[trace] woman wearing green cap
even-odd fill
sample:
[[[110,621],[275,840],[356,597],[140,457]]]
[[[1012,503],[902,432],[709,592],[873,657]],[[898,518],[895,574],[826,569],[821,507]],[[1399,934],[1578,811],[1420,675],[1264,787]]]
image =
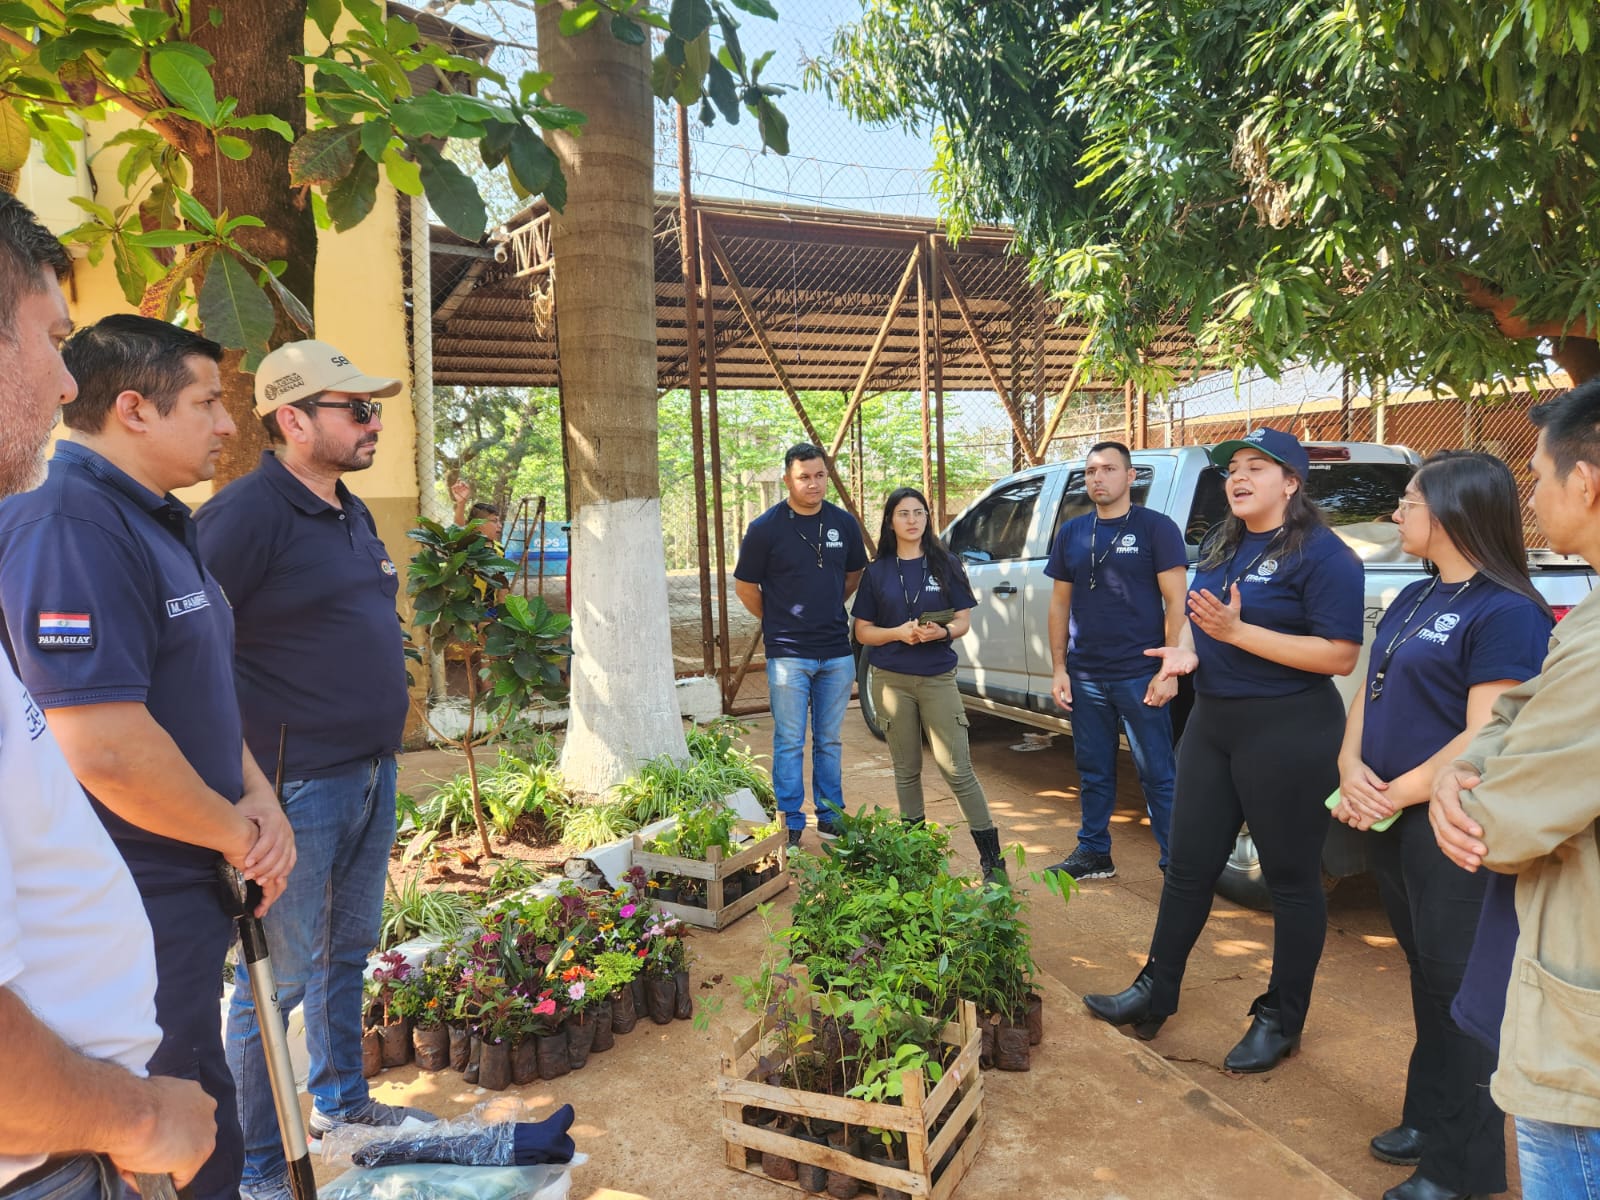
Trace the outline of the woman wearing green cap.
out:
[[[1339,781],[1337,761],[1345,710],[1330,677],[1349,674],[1357,664],[1364,627],[1363,572],[1359,558],[1330,529],[1305,491],[1310,459],[1298,440],[1284,431],[1261,427],[1212,451],[1212,463],[1228,472],[1224,488],[1231,514],[1207,534],[1189,597],[1189,625],[1180,647],[1147,651],[1164,659],[1163,675],[1195,672],[1196,702],[1179,748],[1168,865],[1149,960],[1132,985],[1120,993],[1084,996],[1093,1014],[1150,1039],[1175,1010],[1187,958],[1209,915],[1213,891],[1243,822],[1249,825],[1272,898],[1275,949],[1269,989],[1251,1004],[1252,1025],[1223,1062],[1228,1071],[1268,1071],[1298,1048],[1327,926],[1320,859],[1330,814],[1323,802]]]

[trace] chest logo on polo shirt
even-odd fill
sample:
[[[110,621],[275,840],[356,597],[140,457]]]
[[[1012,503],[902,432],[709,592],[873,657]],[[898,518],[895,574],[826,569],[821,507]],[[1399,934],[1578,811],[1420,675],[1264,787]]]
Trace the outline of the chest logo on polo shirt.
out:
[[[396,575],[397,571],[395,566],[391,560],[387,558],[380,561],[380,568],[383,573],[390,576]]]
[[[170,619],[180,617],[189,613],[210,607],[210,600],[207,594],[202,590],[180,597],[170,598],[165,601],[166,616]]]
[[[1136,534],[1126,533],[1120,539],[1116,550],[1116,554],[1137,554],[1139,550]]]
[[[89,649],[94,647],[94,633],[91,613],[42,610],[38,613],[37,644],[42,649]]]
[[[831,547],[836,547],[842,544],[839,532],[836,528],[829,528],[826,535],[827,539],[827,544]]]
[[[1453,613],[1444,613],[1435,618],[1431,627],[1420,630],[1416,636],[1420,640],[1442,645],[1448,642],[1450,634],[1459,623],[1460,617]]]

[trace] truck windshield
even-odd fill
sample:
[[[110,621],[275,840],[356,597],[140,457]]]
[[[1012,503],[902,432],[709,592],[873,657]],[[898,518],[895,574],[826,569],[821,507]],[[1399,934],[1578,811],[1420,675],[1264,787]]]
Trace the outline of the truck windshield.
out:
[[[1331,524],[1365,561],[1412,561],[1399,547],[1397,530],[1391,516],[1416,468],[1404,463],[1335,462],[1313,462],[1307,490]],[[1215,468],[1202,473],[1184,531],[1191,548],[1197,548],[1210,528],[1229,513],[1223,487],[1225,473]]]

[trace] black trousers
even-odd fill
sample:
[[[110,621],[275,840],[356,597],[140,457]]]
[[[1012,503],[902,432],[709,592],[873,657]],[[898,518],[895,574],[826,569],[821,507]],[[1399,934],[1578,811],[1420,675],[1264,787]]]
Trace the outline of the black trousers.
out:
[[[1275,916],[1273,965],[1268,992],[1256,1002],[1279,1008],[1285,1033],[1296,1034],[1302,1030],[1326,933],[1326,907],[1321,878],[1321,855],[1330,816],[1323,802],[1338,784],[1337,755],[1343,734],[1344,706],[1330,680],[1291,696],[1253,699],[1198,697],[1179,746],[1168,866],[1147,971],[1153,979],[1153,1014],[1175,1013],[1187,958],[1208,918],[1215,886],[1234,846],[1240,825],[1247,822],[1255,841]]]
[[[1409,1065],[1402,1121],[1426,1134],[1418,1173],[1452,1192],[1482,1194],[1502,1192],[1507,1188],[1504,1115],[1489,1095],[1489,1082],[1497,1061],[1493,1051],[1457,1026],[1449,1011],[1461,983],[1476,930],[1487,880],[1485,872],[1468,873],[1449,861],[1437,846],[1424,804],[1407,808],[1387,832],[1372,835],[1369,853],[1389,920],[1409,964],[1416,1040]]]

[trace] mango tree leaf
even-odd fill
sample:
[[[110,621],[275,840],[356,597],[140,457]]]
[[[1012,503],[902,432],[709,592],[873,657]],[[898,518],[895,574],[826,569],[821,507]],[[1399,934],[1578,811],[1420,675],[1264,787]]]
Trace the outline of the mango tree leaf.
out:
[[[483,236],[487,223],[487,212],[482,198],[473,182],[456,164],[446,159],[429,145],[417,145],[416,150],[419,161],[421,179],[429,204],[447,227],[459,235],[475,241]]]
[[[759,131],[764,147],[772,149],[776,154],[785,155],[789,154],[788,123],[786,118],[767,96],[762,95],[757,98],[755,106]]]
[[[247,350],[264,348],[275,324],[272,306],[253,275],[241,261],[232,254],[223,253],[215,256],[209,266],[198,297],[198,313],[205,335],[227,347]]]
[[[334,185],[349,173],[358,150],[361,127],[350,125],[321,128],[308,132],[294,144],[289,154],[290,181],[293,186],[317,185],[325,187]]]
[[[127,81],[136,75],[144,60],[143,50],[132,47],[125,47],[107,53],[103,59],[103,67],[106,74],[114,81]],[[5,22],[0,17],[0,24]]]
[[[525,126],[514,127],[508,156],[510,168],[516,179],[529,194],[538,194],[544,190],[552,174],[558,168],[554,154],[539,136]]]
[[[567,200],[567,183],[558,161],[558,165],[544,188],[544,197],[551,208],[558,212],[564,212]]]
[[[284,141],[292,143],[294,139],[294,131],[288,122],[274,114],[250,114],[245,116],[232,118],[227,122],[227,127],[250,130],[270,130],[282,137]]]
[[[583,0],[577,6],[562,13],[558,22],[559,31],[564,36],[573,36],[585,30],[597,20],[601,12],[599,4],[594,0]]]
[[[669,16],[669,25],[672,32],[685,42],[692,41],[708,30],[713,21],[713,13],[707,0],[672,0]]]
[[[217,148],[221,153],[233,160],[242,160],[248,158],[252,151],[251,147],[248,142],[241,138],[225,134],[218,134],[215,139]]]
[[[17,171],[27,162],[31,141],[27,122],[13,103],[0,103],[0,171]]]
[[[175,24],[175,18],[154,8],[143,8],[135,7],[128,12],[128,18],[142,42],[152,45],[160,41]]]
[[[299,298],[284,285],[279,277],[282,269],[281,259],[271,264],[266,263],[241,249],[238,254],[247,262],[259,268],[264,274],[267,284],[276,296],[286,315],[306,336],[314,336],[315,332],[313,317]],[[312,192],[314,202],[321,199],[320,193]]]
[[[374,205],[379,177],[378,164],[367,156],[359,155],[351,172],[327,193],[328,211],[336,230],[344,231],[360,223],[370,212]]]
[[[457,122],[456,111],[449,98],[437,92],[427,92],[410,100],[393,105],[390,112],[395,128],[405,137],[445,137],[450,135]]]
[[[614,14],[611,20],[610,27],[612,34],[617,40],[629,45],[643,45],[648,41],[648,37],[641,26],[627,17],[620,14]]]
[[[150,71],[163,92],[174,104],[187,110],[208,127],[214,127],[218,119],[218,103],[209,69],[191,56],[164,45],[151,52]]]
[[[147,287],[140,302],[140,314],[153,319],[172,321],[184,299],[188,280],[204,268],[216,250],[211,244],[195,248],[165,274]]]
[[[360,143],[363,153],[375,162],[381,160],[393,137],[394,131],[390,122],[381,118],[373,118],[360,125]]]
[[[720,61],[712,60],[708,70],[708,93],[711,100],[729,124],[738,124],[740,111],[736,81],[726,67]]]
[[[779,15],[776,9],[766,0],[729,0],[733,5],[740,10],[756,16],[774,20],[777,20]]]
[[[325,39],[332,39],[342,8],[341,0],[308,0],[307,12]]]
[[[188,230],[166,229],[156,229],[126,235],[130,243],[148,248],[186,246],[205,239],[204,235]]]
[[[179,211],[189,224],[208,233],[215,233],[217,228],[216,220],[208,210],[190,193],[182,189],[174,189]]]
[[[394,148],[384,151],[383,161],[390,183],[401,193],[408,196],[418,196],[423,194],[423,190],[419,167],[415,162],[406,158]]]

